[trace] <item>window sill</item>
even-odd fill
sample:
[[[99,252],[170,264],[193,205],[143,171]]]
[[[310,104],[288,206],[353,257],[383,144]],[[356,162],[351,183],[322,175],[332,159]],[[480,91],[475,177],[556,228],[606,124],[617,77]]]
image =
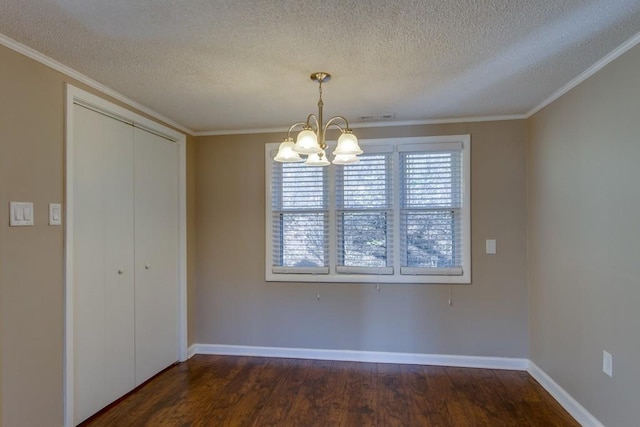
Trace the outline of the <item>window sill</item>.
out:
[[[337,273],[319,274],[315,274],[311,273],[307,274],[295,273],[279,274],[268,270],[265,277],[265,281],[270,282],[300,282],[323,283],[360,283],[367,284],[388,283],[407,284],[471,284],[471,279],[469,274],[453,275],[403,275],[397,274],[393,275],[383,274],[378,275],[364,274],[341,274]]]

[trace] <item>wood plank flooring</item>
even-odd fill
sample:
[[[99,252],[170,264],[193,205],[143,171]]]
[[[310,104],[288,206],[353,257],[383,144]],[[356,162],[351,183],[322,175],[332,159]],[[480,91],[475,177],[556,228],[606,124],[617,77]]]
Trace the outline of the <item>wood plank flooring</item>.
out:
[[[114,405],[85,422],[82,426],[151,426],[155,427],[218,426],[428,426],[448,427],[487,426],[580,426],[527,372],[446,367],[268,358],[197,355],[188,361],[168,369]]]

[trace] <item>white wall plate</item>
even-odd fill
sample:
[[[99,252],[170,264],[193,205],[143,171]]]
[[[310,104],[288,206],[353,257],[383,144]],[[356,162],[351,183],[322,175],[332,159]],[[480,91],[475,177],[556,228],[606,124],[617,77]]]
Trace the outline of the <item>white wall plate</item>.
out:
[[[10,202],[10,226],[33,226],[34,210],[32,202]]]

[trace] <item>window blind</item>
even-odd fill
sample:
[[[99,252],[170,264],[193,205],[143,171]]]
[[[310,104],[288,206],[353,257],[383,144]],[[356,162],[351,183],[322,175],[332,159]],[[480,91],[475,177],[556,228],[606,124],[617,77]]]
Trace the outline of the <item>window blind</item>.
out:
[[[410,147],[400,153],[400,240],[401,274],[409,274],[461,275],[463,262],[462,255],[462,172],[461,149],[454,145],[450,147],[445,144],[439,146],[412,152]]]
[[[336,192],[336,217],[337,237],[336,241],[337,271],[343,273],[393,274],[392,259],[393,241],[392,237],[393,211],[392,172],[391,151],[360,155],[360,163],[337,169],[335,186]]]
[[[469,135],[438,136],[378,139],[360,142],[364,150],[359,163],[344,166],[310,167],[300,163],[280,163],[273,160],[279,143],[265,145],[266,198],[265,215],[266,230],[265,277],[267,281],[362,283],[471,283],[470,188],[471,140]]]
[[[290,272],[314,274],[328,273],[329,252],[328,223],[328,182],[326,168],[305,166],[301,163],[274,163],[272,165],[272,236],[273,272],[285,273]]]

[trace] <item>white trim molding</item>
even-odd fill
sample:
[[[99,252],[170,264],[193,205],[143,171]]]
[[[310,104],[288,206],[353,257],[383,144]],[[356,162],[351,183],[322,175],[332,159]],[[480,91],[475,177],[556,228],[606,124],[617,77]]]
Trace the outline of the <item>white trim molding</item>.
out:
[[[382,363],[428,365],[458,367],[512,370],[525,371],[528,366],[528,359],[516,358],[430,354],[340,350],[314,349],[271,347],[228,345],[202,344],[195,344],[190,347],[189,352],[195,354],[266,357],[325,360]]]
[[[197,354],[196,352],[197,346],[196,344],[189,346],[187,352],[187,360],[191,358]]]
[[[286,132],[288,128],[234,129],[230,130],[194,131],[155,111],[102,84],[59,62],[35,50],[0,33],[0,44],[66,75],[132,107],[192,136],[206,136]],[[608,54],[526,113],[489,116],[459,117],[403,121],[392,121],[353,123],[353,128],[385,127],[476,122],[514,120],[527,119],[596,73],[617,58],[635,46],[640,42],[640,33],[638,33]]]
[[[567,392],[539,367],[533,362],[529,360],[527,371],[559,404],[578,422],[584,427],[604,427],[604,425],[588,411]]]
[[[640,43],[640,33],[637,34],[615,49],[586,70],[580,74],[532,109],[525,114],[525,118],[529,118],[542,109],[583,82],[623,54],[635,46]]]
[[[492,121],[521,120],[529,118],[523,114],[514,114],[512,115],[482,116],[466,117],[459,117],[435,119],[412,120],[402,121],[386,121],[350,123],[351,129],[385,127],[412,126],[441,124],[460,123],[487,122]],[[214,136],[244,134],[269,133],[286,133],[289,127],[277,127],[275,128],[240,129],[194,132],[193,136]]]
[[[124,103],[131,107],[190,135],[195,134],[192,130],[153,110],[114,90],[59,62],[39,52],[0,33],[0,43],[8,48],[36,61],[65,75],[89,86],[101,92],[106,95]]]

